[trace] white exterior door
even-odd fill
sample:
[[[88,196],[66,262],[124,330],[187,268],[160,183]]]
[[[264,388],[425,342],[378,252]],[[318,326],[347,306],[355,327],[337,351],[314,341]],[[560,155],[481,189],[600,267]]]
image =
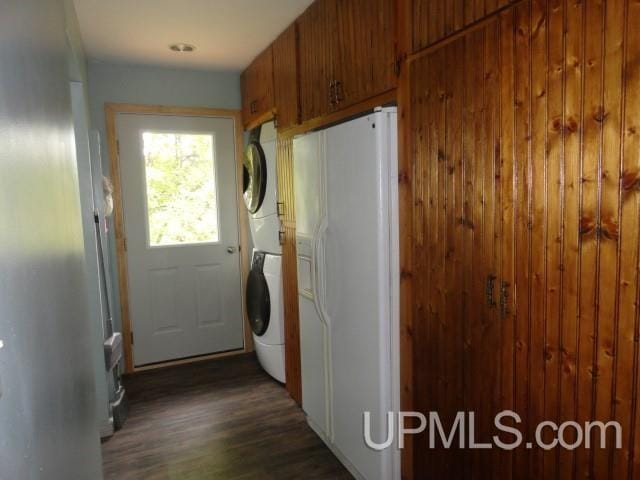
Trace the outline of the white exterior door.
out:
[[[138,366],[243,348],[243,332],[239,244],[234,121],[230,118],[187,117],[164,115],[119,114],[116,120],[120,152],[120,166],[128,271],[129,308],[134,341],[133,348],[134,364]]]

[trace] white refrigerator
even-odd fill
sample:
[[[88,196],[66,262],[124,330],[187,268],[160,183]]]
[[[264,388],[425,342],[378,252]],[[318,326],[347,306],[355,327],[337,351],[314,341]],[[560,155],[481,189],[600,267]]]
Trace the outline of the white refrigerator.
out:
[[[395,443],[383,452],[367,447],[364,439],[363,418],[365,411],[371,412],[372,440],[381,444],[387,437],[387,413],[399,410],[399,263],[397,185],[397,114],[395,108],[378,108],[373,113],[327,129],[296,137],[293,146],[298,268],[302,379],[302,405],[311,426],[355,477],[368,480],[390,480],[400,478],[400,456]]]

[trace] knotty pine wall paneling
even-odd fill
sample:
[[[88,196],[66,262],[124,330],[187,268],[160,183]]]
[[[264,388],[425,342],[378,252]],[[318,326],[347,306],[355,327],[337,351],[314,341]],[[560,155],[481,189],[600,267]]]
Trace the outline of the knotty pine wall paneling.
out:
[[[414,439],[412,478],[640,478],[639,359],[638,279],[640,212],[640,33],[633,23],[640,13],[640,3],[633,0],[586,1],[534,0],[518,2],[451,40],[437,44],[408,59],[409,144],[412,166],[412,343],[412,403],[418,411],[438,410],[444,422],[451,422],[456,410],[476,411],[476,436],[481,442],[491,438],[493,414],[511,408],[522,416],[521,430],[530,440],[539,421],[619,420],[623,429],[623,449],[600,449],[593,437],[591,449],[545,451],[539,448],[510,451],[428,450],[426,436]],[[456,8],[467,3],[454,1],[449,22],[437,26],[445,31],[467,23]],[[484,13],[493,3],[484,2]]]
[[[295,216],[293,172],[292,137],[278,134],[277,145],[278,199],[278,208],[282,225],[281,240],[283,250],[282,263],[283,291],[285,327],[285,351],[286,385],[288,392],[298,404],[302,404],[301,367],[300,337],[298,299],[297,264]]]

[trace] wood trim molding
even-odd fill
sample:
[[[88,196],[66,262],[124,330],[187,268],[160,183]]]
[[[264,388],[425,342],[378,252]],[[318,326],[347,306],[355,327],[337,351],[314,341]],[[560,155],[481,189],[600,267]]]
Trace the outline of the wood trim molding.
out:
[[[113,192],[114,208],[113,214],[117,259],[119,294],[125,365],[125,373],[133,372],[134,368],[132,350],[132,333],[129,312],[128,285],[128,272],[126,258],[126,250],[124,230],[124,221],[122,199],[117,132],[115,123],[116,113],[122,111],[112,104],[105,104],[107,145],[110,165],[110,175],[114,190]]]
[[[238,206],[242,206],[242,170],[243,138],[242,118],[240,110],[206,108],[118,103],[105,103],[105,111],[107,143],[110,166],[110,175],[114,188],[114,228],[115,232],[120,303],[124,352],[125,374],[148,369],[178,364],[174,362],[167,362],[148,367],[135,368],[134,364],[132,344],[132,327],[129,307],[128,284],[128,271],[126,255],[126,233],[125,233],[120,172],[120,162],[116,123],[116,116],[120,113],[232,118],[234,122],[237,167],[236,172]],[[238,220],[241,266],[240,264],[242,297],[244,300],[244,281],[249,271],[248,224],[245,208],[238,208]],[[244,349],[240,352],[248,352],[253,350],[252,338],[243,300],[242,302]],[[175,361],[185,363],[212,358],[218,354]]]
[[[244,352],[250,352],[254,350],[252,330],[249,321],[246,309],[245,294],[245,282],[249,275],[251,256],[251,252],[249,248],[249,239],[248,227],[249,223],[247,210],[244,206],[243,191],[243,164],[244,146],[242,116],[239,110],[234,116],[234,125],[236,145],[236,155],[237,207],[239,234],[241,267],[240,265],[241,281],[241,291],[243,324],[244,346]]]
[[[465,36],[474,31],[485,27],[490,23],[498,18],[504,12],[516,7],[520,4],[530,0],[510,0],[510,2],[492,12],[454,32],[418,50],[412,51],[412,40],[409,39],[407,54],[407,61],[412,62],[441,48],[446,45],[455,41]],[[411,32],[410,21],[411,17],[409,17],[409,27],[405,27],[407,32]],[[408,0],[398,0],[402,3]]]
[[[291,137],[311,131],[329,126],[368,111],[376,107],[393,103],[396,101],[396,89],[392,89],[379,95],[332,113],[306,121],[298,125],[279,131],[283,136]]]
[[[410,64],[406,61],[412,46],[412,0],[398,0],[396,4],[396,53],[400,68],[399,72],[397,96],[398,108],[398,173],[400,260],[400,405],[401,411],[414,411],[413,369],[413,219],[413,162],[410,145],[411,122],[410,79]],[[401,480],[412,480],[414,476],[414,448],[413,437],[407,438],[401,454]]]
[[[276,113],[275,108],[267,111],[259,116],[249,121],[244,127],[246,131],[252,130],[253,129],[276,118]]]
[[[119,103],[105,103],[105,110],[115,113],[145,114],[162,115],[196,116],[211,117],[218,117],[241,118],[241,113],[239,110],[227,109],[221,109],[201,107],[186,107],[174,106],[152,105],[141,104]]]

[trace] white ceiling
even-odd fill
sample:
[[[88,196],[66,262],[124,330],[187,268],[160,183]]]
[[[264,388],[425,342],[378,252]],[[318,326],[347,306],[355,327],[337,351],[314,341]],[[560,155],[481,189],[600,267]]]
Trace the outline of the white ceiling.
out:
[[[237,70],[243,70],[254,57],[274,40],[314,0],[74,0],[85,47],[89,58],[108,61],[185,68]],[[181,42],[193,44],[198,48],[192,53],[177,53],[169,50],[169,44]]]

